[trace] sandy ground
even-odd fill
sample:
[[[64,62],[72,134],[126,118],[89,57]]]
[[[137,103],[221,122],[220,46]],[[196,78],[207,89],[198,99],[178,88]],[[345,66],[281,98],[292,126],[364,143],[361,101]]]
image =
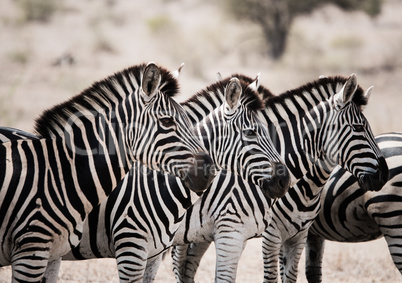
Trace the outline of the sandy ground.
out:
[[[326,252],[324,256],[324,269],[323,282],[347,282],[351,283],[362,282],[387,282],[392,283],[402,282],[400,274],[394,266],[390,257],[387,253],[387,246],[383,238],[375,241],[367,243],[351,244],[344,244],[328,242]],[[239,263],[237,279],[237,282],[261,282],[263,277],[263,272],[261,250],[261,239],[249,240]],[[200,265],[200,268],[196,276],[196,282],[203,283],[214,282],[215,260],[215,254],[214,245],[211,245]],[[160,283],[169,282],[174,282],[174,276],[171,270],[171,260],[167,256],[161,265],[157,275],[156,282]],[[113,260],[107,260],[109,265],[99,268],[99,278],[102,278],[102,271],[106,269],[108,270],[107,274],[111,274],[110,282],[117,282],[115,265]],[[63,277],[63,270],[69,273],[82,263],[63,263],[61,278],[61,282],[70,282],[68,277]],[[301,271],[298,282],[307,282],[303,273]],[[299,266],[299,270],[304,270],[304,253]],[[91,282],[90,278],[82,280],[78,278],[80,282]],[[93,266],[97,265],[96,260],[89,263]],[[114,271],[109,273],[109,269]]]
[[[215,1],[183,0],[115,1],[111,0],[93,1],[64,0],[48,23],[28,22],[22,17],[21,1],[0,0],[0,125],[32,131],[34,119],[44,110],[71,97],[95,81],[131,65],[153,61],[174,71],[184,61],[186,65],[180,78],[182,93],[177,100],[182,100],[216,80],[216,72],[221,72],[224,77],[237,71],[253,77],[261,71],[261,82],[276,94],[317,78],[320,74],[346,76],[356,72],[359,83],[365,88],[374,85],[375,89],[365,112],[375,134],[391,131],[401,131],[402,79],[402,16],[402,2],[397,0],[385,0],[382,14],[374,20],[361,12],[345,13],[332,6],[327,6],[309,15],[297,19],[292,27],[288,49],[284,57],[279,62],[273,62],[267,55],[261,31],[258,27],[247,22],[240,22],[226,14]],[[328,243],[324,261],[324,282],[401,282],[401,276],[392,263],[384,239],[372,242],[359,244]],[[59,282],[118,282],[114,259],[79,262],[66,262],[62,264]],[[262,276],[261,240],[250,240],[239,263],[238,282],[261,282]],[[201,265],[196,282],[212,282],[214,270],[214,251],[211,247]],[[174,282],[168,257],[162,264],[158,273],[157,282]],[[0,268],[0,282],[10,282],[10,267]],[[300,282],[305,282],[302,259],[300,265]],[[67,54],[75,61],[72,65],[63,59]]]
[[[383,283],[383,282],[394,283],[402,282],[400,274],[394,266],[390,257],[387,251],[387,246],[383,238],[372,242],[353,244],[344,244],[331,242],[327,242],[324,256],[323,269],[323,282],[355,283],[360,282]],[[117,268],[114,259],[95,259],[91,260],[72,262],[63,262],[61,268],[59,276],[59,282],[63,283],[88,282],[118,282]],[[261,239],[253,239],[248,241],[247,245],[240,260],[237,275],[237,282],[262,282],[263,276],[263,272],[261,250]],[[215,258],[214,244],[212,244],[202,260],[195,281],[199,283],[207,283],[214,282]],[[175,282],[174,276],[171,270],[171,261],[170,256],[167,256],[161,264],[155,281],[156,283]],[[11,275],[11,268],[5,267],[0,272],[0,283],[8,282]],[[298,282],[302,283],[307,282],[303,273],[304,267],[304,252],[299,265],[299,273]]]

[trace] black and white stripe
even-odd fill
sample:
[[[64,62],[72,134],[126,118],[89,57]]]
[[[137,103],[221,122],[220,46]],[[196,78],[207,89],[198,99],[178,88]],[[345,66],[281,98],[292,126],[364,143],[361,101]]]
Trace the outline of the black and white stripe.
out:
[[[0,127],[0,143],[8,142],[10,141],[22,139],[30,140],[35,139],[39,139],[39,137],[30,133],[17,129],[8,127]]]
[[[161,253],[172,245],[173,238],[184,212],[196,199],[183,187],[180,179],[138,166],[131,169],[129,173],[112,193],[108,199],[90,213],[84,225],[82,241],[64,259],[73,260],[100,257],[116,257],[121,282],[151,281],[156,272],[160,259]],[[265,126],[261,124],[255,114],[256,109],[262,108],[262,103],[257,93],[246,83],[235,78],[220,81],[206,88],[209,91],[201,91],[191,101],[203,101],[205,97],[222,96],[221,105],[217,105],[217,109],[211,109],[201,121],[193,120],[196,125],[195,132],[199,137],[218,168],[223,168],[241,176],[250,175],[250,181],[262,187],[253,189],[258,193],[275,194],[281,190],[280,195],[284,194],[288,181],[284,176],[276,177],[271,164],[279,166],[280,158],[268,137]],[[281,178],[283,186],[277,188],[275,184],[280,183],[274,178]]]
[[[77,245],[81,236],[83,220],[88,213],[109,194],[130,168],[135,159],[153,168],[167,171],[186,180],[192,180],[196,156],[203,149],[190,130],[189,121],[181,106],[171,98],[178,90],[177,80],[166,70],[151,63],[132,67],[94,84],[89,88],[70,100],[44,112],[36,122],[37,139],[24,137],[20,139],[5,141],[4,134],[0,149],[0,266],[12,265],[12,282],[40,282],[49,263],[55,262],[69,251],[71,245]],[[209,178],[205,178],[204,184],[205,188]],[[197,178],[200,187],[202,179]]]
[[[268,212],[266,220],[256,220],[254,215],[245,212],[246,202],[235,194],[221,200],[218,196],[208,199],[206,193],[186,214],[175,240],[176,244],[192,243],[187,250],[177,246],[173,252],[174,270],[178,282],[192,282],[203,253],[211,241],[215,240],[217,256],[216,282],[235,282],[238,259],[244,247],[243,242],[250,238],[261,236],[264,230],[268,228],[264,251],[266,256],[270,253],[276,251],[278,244],[272,245],[272,241],[281,243],[284,236],[296,233],[309,221],[309,217],[317,211],[317,191],[313,191],[309,184],[316,182],[319,186],[335,165],[340,164],[355,174],[366,184],[370,183],[377,189],[382,186],[387,169],[367,122],[360,110],[367,102],[367,97],[357,85],[355,75],[347,79],[339,77],[325,78],[308,84],[275,97],[270,97],[268,90],[260,89],[262,93],[268,94],[266,107],[259,115],[268,125],[268,129],[275,145],[289,169],[295,180],[303,178],[291,191],[273,205],[272,222]],[[268,259],[271,265],[276,260],[270,255]],[[275,224],[283,221],[284,225],[279,227]],[[249,194],[250,199],[257,196]],[[277,227],[282,230],[273,232]],[[223,202],[228,207],[222,207]],[[273,227],[267,227],[271,222]]]
[[[320,194],[324,186],[336,164],[340,165],[359,178],[360,183],[365,190],[379,190],[385,183],[388,177],[388,170],[386,162],[376,144],[368,123],[358,107],[351,105],[346,113],[335,118],[330,126],[324,133],[330,136],[321,138],[330,142],[336,148],[323,151],[326,156],[328,151],[335,153],[338,157],[329,159],[336,162],[329,163],[321,161],[327,157],[318,159],[310,171],[273,206],[273,221],[263,235],[264,278],[264,282],[277,282],[277,271],[278,257],[280,261],[280,270],[282,282],[296,282],[300,256],[305,245],[308,229],[319,212],[320,208]],[[353,92],[356,87],[352,80],[353,76],[347,81],[353,83],[349,87]],[[331,137],[332,131],[339,132],[340,136]],[[339,108],[341,113],[347,109]],[[363,95],[368,99],[369,93]],[[348,87],[346,82],[345,92]]]
[[[340,168],[335,169],[322,192],[321,201],[321,210],[309,230],[306,248],[306,275],[309,282],[321,282],[321,265],[325,240],[344,242],[360,242],[369,241],[384,236],[394,263],[397,269],[402,273],[402,213],[401,209],[402,195],[402,133],[388,133],[377,136],[376,140],[385,158],[389,168],[389,180],[379,192],[364,191],[352,174]]]

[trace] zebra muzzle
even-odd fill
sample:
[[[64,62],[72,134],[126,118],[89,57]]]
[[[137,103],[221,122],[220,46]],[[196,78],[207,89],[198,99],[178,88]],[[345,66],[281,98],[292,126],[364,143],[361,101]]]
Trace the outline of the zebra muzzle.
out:
[[[181,178],[183,185],[187,188],[197,193],[203,192],[208,187],[212,180],[214,176],[214,172],[215,172],[213,163],[211,158],[207,154],[203,153],[198,153],[195,157],[195,161],[183,178]]]
[[[379,191],[387,182],[389,178],[389,171],[385,158],[381,157],[379,160],[379,166],[377,166],[376,171],[374,174],[363,174],[363,175],[359,177],[358,181],[361,188],[366,191]]]
[[[264,195],[269,198],[279,198],[283,196],[288,191],[290,184],[290,175],[288,170],[286,166],[280,163],[273,163],[273,174],[271,178],[265,178],[261,180],[260,185]]]

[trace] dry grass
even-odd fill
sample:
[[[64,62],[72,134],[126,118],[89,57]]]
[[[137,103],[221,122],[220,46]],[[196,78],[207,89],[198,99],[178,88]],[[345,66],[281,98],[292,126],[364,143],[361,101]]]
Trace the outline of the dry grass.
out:
[[[374,84],[375,90],[365,112],[375,134],[390,131],[401,131],[402,79],[402,33],[401,2],[396,0],[386,0],[383,13],[374,21],[362,13],[345,14],[331,5],[297,20],[292,28],[288,51],[280,62],[272,62],[266,55],[260,31],[257,26],[241,22],[236,22],[221,12],[213,1],[162,1],[158,0],[142,1],[83,1],[63,0],[63,7],[45,23],[32,22],[21,24],[19,7],[13,0],[2,0],[0,15],[0,125],[32,131],[33,121],[43,110],[76,94],[96,80],[133,64],[154,61],[172,70],[186,62],[181,78],[182,94],[178,99],[182,100],[214,81],[218,71],[225,76],[235,72],[240,72],[253,76],[260,72],[262,83],[276,93],[298,86],[321,75],[346,75],[356,73],[360,83],[365,89]],[[326,282],[396,282],[402,279],[391,262],[385,243],[381,240],[372,243],[343,245],[330,243],[327,248],[324,269]],[[60,282],[117,282],[116,269],[113,259],[63,264]],[[262,271],[259,240],[252,240],[247,247],[239,267],[239,282],[257,282],[262,280]],[[212,282],[214,266],[213,250],[210,250],[201,267],[197,282]],[[165,262],[159,271],[158,282],[173,281],[169,262]],[[75,65],[53,65],[65,53],[72,54]],[[9,282],[9,268],[1,268],[0,273],[0,282]],[[301,275],[300,282],[305,282]]]

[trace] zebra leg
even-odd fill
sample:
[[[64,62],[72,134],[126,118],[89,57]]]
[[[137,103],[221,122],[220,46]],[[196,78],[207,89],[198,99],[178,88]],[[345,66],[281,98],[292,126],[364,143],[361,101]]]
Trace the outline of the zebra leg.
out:
[[[122,245],[120,246],[115,244],[116,250],[116,258],[120,282],[142,282],[144,279],[144,275],[147,263],[148,254],[148,248],[147,250],[148,243],[145,241],[140,241],[136,242],[131,242],[129,247]]]
[[[12,282],[42,282],[48,263],[49,252],[38,249],[39,250],[29,250],[29,254],[27,253],[16,253],[12,261]]]
[[[148,259],[145,270],[145,273],[143,283],[149,283],[154,282],[158,269],[162,260],[162,254],[159,255],[151,259]]]
[[[200,243],[191,243],[187,249],[187,253],[186,260],[184,268],[184,282],[188,283],[193,282],[198,268],[201,260],[203,256],[209,247],[211,243],[209,242],[202,242]]]
[[[311,233],[308,233],[306,244],[305,258],[306,264],[305,263],[306,269],[305,271],[307,280],[309,283],[318,282],[322,282],[322,261],[324,249],[324,245],[325,243],[324,239],[318,236],[311,235]]]
[[[61,258],[58,259],[53,261],[51,261],[49,262],[43,279],[43,282],[50,283],[57,283],[58,279],[58,276],[61,264]]]
[[[293,283],[297,281],[298,269],[298,265],[300,260],[301,254],[305,246],[307,234],[308,229],[299,233],[291,239],[284,242],[282,246],[281,261],[280,259],[281,269],[281,277],[283,283]]]
[[[279,253],[279,269],[281,281],[283,282],[285,274],[285,265],[286,263],[284,259],[284,249],[283,245],[281,245]]]
[[[273,226],[269,226],[269,227],[263,234],[262,248],[264,269],[264,278],[263,283],[274,283],[278,282],[278,262],[280,254],[282,242],[282,238],[278,230],[273,228]]]
[[[389,251],[395,266],[402,275],[402,216],[400,212],[401,208],[402,188],[402,173],[393,178],[391,182],[379,192],[375,194],[375,197],[367,198],[369,199],[365,204],[367,207],[367,213],[369,214],[370,218],[374,220],[387,243]]]
[[[174,275],[175,273],[176,282],[180,283],[185,282],[194,282],[195,275],[200,263],[202,257],[210,245],[210,242],[204,242],[200,243],[192,243],[188,245],[182,245],[174,246],[172,250],[173,269]]]
[[[400,231],[397,232],[401,232],[397,235],[394,232],[393,235],[385,235],[384,237],[387,243],[389,251],[393,260],[394,264],[401,274],[402,276],[402,231],[399,230],[401,229],[395,229]]]
[[[171,253],[172,261],[172,269],[176,279],[176,282],[181,283],[179,282],[184,282],[184,274],[186,258],[187,254],[187,250],[189,246],[189,245],[184,244],[182,245],[177,245],[173,246]]]
[[[383,234],[388,246],[389,251],[395,266],[399,271],[402,275],[402,229],[401,225],[402,221],[402,217],[399,213],[395,213],[395,211],[400,211],[400,201],[396,202],[396,201],[392,203],[383,201],[383,203],[377,204],[376,208],[369,207],[370,212],[372,217],[377,223],[382,234]],[[381,215],[392,215],[392,213],[399,214],[394,216],[384,217]]]
[[[243,250],[245,246],[245,242],[241,232],[239,231],[230,231],[230,233],[218,233],[219,238],[215,239],[216,259],[215,282],[235,282],[238,264],[240,258]]]

